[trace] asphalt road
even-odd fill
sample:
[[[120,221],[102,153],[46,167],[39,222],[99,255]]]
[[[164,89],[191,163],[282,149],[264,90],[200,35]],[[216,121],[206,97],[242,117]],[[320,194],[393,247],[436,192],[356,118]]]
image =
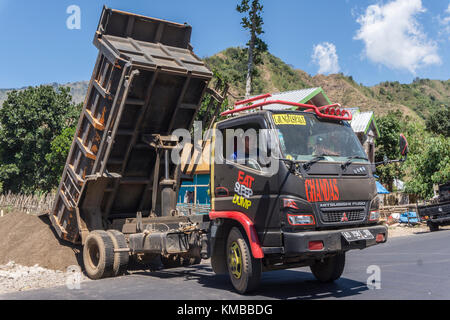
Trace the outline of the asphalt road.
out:
[[[308,268],[302,268],[264,273],[259,290],[249,296],[242,296],[234,292],[226,276],[216,276],[207,263],[187,268],[180,268],[154,272],[139,272],[124,277],[81,283],[81,290],[70,290],[65,287],[61,287],[0,295],[0,299],[165,299],[189,300],[194,299],[216,299],[220,300],[243,299],[362,299],[366,300],[387,299],[450,299],[450,229],[433,233],[418,234],[406,237],[389,239],[387,243],[359,251],[352,251],[347,254],[347,263],[343,276],[333,284],[322,284],[316,281]],[[380,274],[380,289],[368,289],[367,280],[372,273],[368,273],[368,266],[379,266]]]

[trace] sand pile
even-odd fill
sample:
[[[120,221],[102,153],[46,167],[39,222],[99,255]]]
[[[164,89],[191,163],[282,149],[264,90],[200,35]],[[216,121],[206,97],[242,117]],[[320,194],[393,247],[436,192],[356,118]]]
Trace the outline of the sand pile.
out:
[[[74,265],[79,265],[80,253],[81,247],[74,246],[69,243],[60,240],[52,228],[49,220],[47,216],[43,216],[39,217],[17,212],[7,214],[3,217],[0,217],[0,266],[12,261],[17,264],[31,267],[37,265],[46,269],[66,271],[67,267]]]

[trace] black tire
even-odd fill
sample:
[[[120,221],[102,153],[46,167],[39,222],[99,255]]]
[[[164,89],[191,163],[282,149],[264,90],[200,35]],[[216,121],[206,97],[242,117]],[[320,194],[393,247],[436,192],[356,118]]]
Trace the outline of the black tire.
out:
[[[127,270],[129,261],[129,252],[122,251],[120,252],[116,252],[114,253],[113,276],[117,276],[125,274]],[[108,233],[113,243],[115,249],[126,249],[128,248],[126,240],[124,234],[117,230],[107,230]]]
[[[323,261],[316,261],[314,265],[310,266],[310,268],[315,278],[321,282],[327,283],[332,282],[340,278],[344,270],[345,264],[345,253],[340,253],[334,256],[325,258],[324,257]]]
[[[227,267],[231,282],[236,290],[237,291],[242,294],[248,293],[256,289],[259,285],[262,269],[261,259],[255,259],[252,254],[247,238],[242,233],[239,228],[233,227],[229,233],[226,246],[226,259]]]
[[[85,270],[89,278],[95,280],[107,277],[113,275],[114,255],[114,245],[110,237],[106,231],[98,230],[89,233],[83,248],[83,261]]]
[[[434,232],[439,231],[439,225],[438,225],[434,223],[430,222],[429,225],[430,232]]]

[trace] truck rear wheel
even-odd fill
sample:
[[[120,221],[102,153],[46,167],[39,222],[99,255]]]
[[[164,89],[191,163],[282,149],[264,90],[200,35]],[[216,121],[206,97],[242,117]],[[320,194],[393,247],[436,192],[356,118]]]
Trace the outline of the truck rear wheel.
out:
[[[89,278],[95,280],[111,276],[113,274],[114,256],[114,245],[110,237],[107,232],[101,230],[97,230],[89,233],[83,248],[83,261],[86,272]]]
[[[114,252],[113,276],[117,276],[122,275],[127,271],[129,260],[129,251],[120,251],[118,252]],[[127,243],[125,237],[123,233],[117,230],[108,230],[107,232],[112,240],[115,250],[123,250],[128,248]]]
[[[255,290],[258,286],[260,281],[262,268],[260,259],[255,259],[252,255],[249,244],[247,240],[238,228],[234,227],[229,232],[226,248],[227,264],[229,276],[234,287],[239,293],[243,294]]]
[[[345,253],[340,253],[334,256],[325,258],[324,257],[323,261],[316,261],[314,265],[310,266],[311,271],[318,281],[326,283],[332,282],[340,278],[344,270],[345,264]]]

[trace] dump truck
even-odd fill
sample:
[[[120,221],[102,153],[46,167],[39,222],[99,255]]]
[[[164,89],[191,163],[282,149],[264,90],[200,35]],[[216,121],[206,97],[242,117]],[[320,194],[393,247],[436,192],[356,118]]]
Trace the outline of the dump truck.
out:
[[[450,182],[443,184],[438,186],[438,194],[437,198],[433,200],[431,204],[425,205],[418,205],[417,207],[418,213],[421,218],[426,221],[429,228],[431,232],[439,231],[439,226],[443,226],[450,225]]]
[[[328,282],[338,279],[344,271],[346,251],[362,249],[388,241],[387,228],[381,224],[373,168],[349,124],[352,114],[336,105],[319,106],[271,99],[269,94],[238,102],[232,109],[219,114],[227,94],[227,85],[213,80],[213,74],[195,54],[190,44],[191,26],[114,10],[104,7],[94,39],[99,53],[73,141],[62,176],[53,210],[49,214],[53,226],[61,239],[83,245],[83,267],[91,280],[125,274],[130,257],[151,261],[159,261],[164,268],[196,264],[209,258],[214,273],[228,274],[235,289],[242,294],[257,288],[262,272],[266,271],[309,266],[317,280]],[[207,107],[205,114],[210,114],[206,140],[211,141],[210,178],[211,211],[207,214],[183,214],[177,207],[177,196],[182,182],[193,178],[186,170],[188,166],[175,162],[171,156],[182,144],[183,139],[173,133],[176,128],[190,131],[202,105]],[[251,132],[255,133],[260,143],[254,144]]]

